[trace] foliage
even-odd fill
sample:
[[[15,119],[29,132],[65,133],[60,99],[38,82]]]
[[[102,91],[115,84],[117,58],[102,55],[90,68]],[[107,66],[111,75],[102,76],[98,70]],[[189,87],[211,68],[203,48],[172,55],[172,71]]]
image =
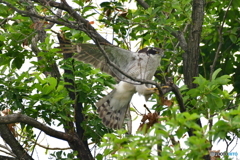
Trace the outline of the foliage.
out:
[[[187,38],[191,33],[190,25],[192,25],[192,0],[169,0],[165,1],[151,0],[144,1],[149,5],[147,9],[135,1],[133,9],[128,5],[134,3],[130,0],[114,0],[95,3],[89,0],[74,0],[71,7],[74,12],[65,9],[58,15],[58,6],[53,7],[51,3],[47,4],[39,0],[25,0],[21,1],[5,0],[0,0],[0,110],[11,109],[11,114],[20,112],[48,126],[64,129],[65,133],[72,134],[80,126],[83,135],[79,139],[95,145],[97,153],[95,158],[100,160],[105,158],[126,159],[201,159],[206,156],[214,143],[221,141],[226,142],[226,147],[222,150],[230,152],[231,144],[239,138],[239,122],[240,108],[239,104],[240,82],[239,38],[240,32],[238,15],[240,2],[236,0],[226,1],[214,1],[206,0],[204,20],[201,33],[199,67],[199,76],[195,78],[193,82],[198,87],[190,88],[184,84],[183,68],[184,50],[176,37],[172,34],[182,32],[187,42],[192,40]],[[165,49],[165,55],[162,59],[159,76],[163,79],[170,76],[174,78],[173,84],[178,84],[186,111],[181,113],[179,101],[175,94],[169,92],[165,97],[174,102],[172,106],[162,106],[157,100],[151,110],[160,113],[159,121],[146,132],[140,131],[131,135],[127,134],[125,130],[113,131],[103,126],[97,115],[95,104],[104,94],[105,88],[111,88],[115,81],[112,77],[82,62],[78,62],[71,58],[65,58],[56,46],[57,42],[55,33],[60,29],[64,36],[73,43],[92,43],[93,37],[85,30],[90,30],[91,25],[96,26],[98,32],[109,30],[113,36],[107,40],[122,48],[136,50],[148,46],[159,47]],[[19,124],[17,139],[27,153],[31,154],[34,149],[38,139],[33,126],[23,123]],[[70,153],[60,150],[51,154],[55,159],[78,159],[79,153],[71,147]],[[80,124],[75,124],[76,103],[82,104],[81,113],[84,117]],[[84,21],[79,22],[74,13],[79,14],[84,19],[89,21],[86,28]],[[208,121],[200,125],[199,121]],[[39,15],[38,17],[32,15],[33,13]],[[28,14],[19,11],[27,11]],[[41,20],[40,16],[45,16]]]

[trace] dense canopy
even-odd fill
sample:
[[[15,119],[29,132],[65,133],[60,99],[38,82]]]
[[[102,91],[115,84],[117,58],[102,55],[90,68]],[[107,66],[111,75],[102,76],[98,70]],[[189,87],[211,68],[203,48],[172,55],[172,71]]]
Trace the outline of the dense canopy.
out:
[[[223,1],[213,0],[168,0],[164,1],[154,0],[110,0],[106,1],[88,0],[59,1],[49,0],[0,0],[0,137],[0,159],[39,159],[46,154],[51,159],[141,159],[207,159],[221,157],[223,152],[227,152],[226,159],[238,157],[236,146],[239,138],[240,116],[239,96],[240,92],[240,24],[239,13],[240,1],[236,0]],[[129,122],[125,130],[113,130],[104,126],[97,114],[95,103],[117,82],[113,77],[86,63],[77,61],[71,57],[78,53],[75,47],[86,43],[94,45],[95,51],[103,55],[106,51],[102,50],[99,45],[114,45],[126,50],[135,52],[147,46],[162,48],[165,54],[161,61],[161,65],[156,72],[153,84],[159,89],[159,95],[152,95],[150,104],[140,103],[131,106],[130,112],[133,116],[128,115]],[[54,148],[41,143],[40,135],[48,135],[44,138],[54,137],[61,144],[60,140],[67,142],[69,146],[59,146]],[[135,128],[139,128],[137,133],[131,132],[132,120]],[[142,121],[134,121],[137,115]],[[45,152],[40,152],[37,148],[44,148]],[[93,50],[85,50],[93,53]],[[142,79],[142,83],[148,83]]]

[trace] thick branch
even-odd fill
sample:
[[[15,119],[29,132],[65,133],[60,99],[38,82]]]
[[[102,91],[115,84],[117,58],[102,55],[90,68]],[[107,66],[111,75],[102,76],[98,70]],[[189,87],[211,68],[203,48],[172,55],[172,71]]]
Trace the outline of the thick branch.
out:
[[[65,83],[66,81],[68,85],[65,85],[65,88],[68,89],[69,95],[70,98],[75,101],[75,104],[72,105],[75,111],[74,117],[75,119],[75,124],[78,136],[83,145],[82,146],[78,146],[72,143],[69,143],[69,144],[73,150],[77,150],[78,152],[78,158],[87,160],[88,159],[93,159],[91,152],[88,145],[87,141],[84,137],[84,132],[85,132],[82,126],[81,125],[84,120],[84,115],[82,111],[83,110],[83,106],[81,102],[78,100],[80,95],[76,95],[78,94],[74,92],[74,88],[75,84],[74,80],[65,76],[64,79]],[[58,35],[58,39],[60,43],[61,48],[65,48],[65,45],[68,45],[67,46],[72,43],[68,40],[66,40],[64,36],[59,34]],[[68,69],[64,69],[64,75],[69,75],[74,76],[74,75],[73,71]],[[74,53],[72,52],[73,53],[68,52],[68,53],[63,54],[64,59],[66,59],[71,58]],[[69,126],[74,127],[73,123],[72,122],[68,122],[69,125],[67,127],[69,128]],[[71,65],[74,66],[74,62],[72,59]],[[70,130],[65,127],[65,130],[67,131]],[[84,151],[83,149],[84,147]]]
[[[92,36],[96,39],[102,44],[110,44],[110,42],[109,42],[98,33],[92,26],[88,21],[81,16],[70,6],[68,4],[65,0],[61,0],[62,3],[60,3],[53,1],[47,1],[47,4],[51,6],[52,7],[58,8],[68,12],[76,21],[77,26],[76,24],[78,30],[80,30],[84,31],[88,36],[91,31],[91,36]],[[44,0],[31,0],[33,1],[41,4],[44,5],[46,4],[46,1]]]
[[[110,42],[109,42],[104,38],[92,27],[90,23],[78,14],[72,7],[68,5],[66,1],[62,1],[62,3],[60,3],[53,1],[38,0],[31,0],[33,1],[42,4],[43,6],[46,5],[60,9],[65,11],[69,13],[76,21],[77,22],[62,21],[58,20],[54,17],[55,18],[51,18],[46,16],[42,16],[38,14],[29,12],[28,11],[24,11],[17,8],[13,5],[3,0],[0,0],[0,3],[4,3],[5,4],[20,14],[24,16],[29,16],[38,18],[47,21],[58,24],[66,26],[73,29],[80,30],[84,32],[89,35],[89,32],[91,32],[91,35],[96,39],[102,44],[110,44]]]
[[[43,21],[40,20],[40,19],[33,16],[30,16],[34,24],[34,29],[36,30],[37,34],[32,38],[31,45],[32,50],[36,55],[38,59],[38,61],[40,61],[44,58],[42,56],[38,56],[40,50],[38,47],[38,42],[44,42],[46,37],[46,33],[45,29],[50,29],[53,25],[53,23],[49,23],[51,24],[45,26]],[[58,79],[60,79],[60,73],[57,66],[55,62],[50,62],[51,70],[52,71],[48,71],[44,70],[44,73],[46,77],[49,75]],[[26,8],[27,11],[28,9],[28,13],[37,14],[37,12],[34,7],[34,5],[30,0],[26,0],[26,1],[29,5]],[[44,65],[39,66],[42,68],[46,68],[46,66]],[[58,14],[60,14],[60,11],[58,11]],[[47,52],[46,50],[45,52]]]
[[[179,32],[169,31],[171,34],[172,35],[176,38],[178,39],[180,47],[186,52],[188,52],[188,45],[183,33],[184,32],[177,31]]]
[[[177,101],[178,102],[181,113],[185,112],[186,110],[186,108],[184,104],[183,99],[178,87],[177,87],[174,83],[172,87],[174,88],[172,90],[176,97]]]
[[[190,27],[189,35],[188,40],[188,44],[187,49],[183,55],[183,70],[185,83],[190,89],[196,87],[196,86],[197,85],[193,84],[193,78],[198,76],[199,72],[198,69],[199,61],[200,49],[200,45],[199,47],[201,37],[202,27],[204,15],[204,0],[193,0],[192,9],[192,23]]]
[[[143,0],[136,0],[140,6],[141,5],[144,9],[148,9],[149,7],[149,5]]]
[[[32,118],[22,114],[18,113],[14,114],[13,114],[5,116],[0,116],[0,124],[5,124],[16,123],[20,122],[25,123],[41,130],[48,135],[56,138],[64,140],[71,141],[73,140],[72,135],[64,133],[64,132],[57,131],[43,124]],[[1,129],[0,133],[2,131]]]
[[[86,148],[82,147],[84,146],[84,144],[80,139],[78,135],[74,133],[70,134],[65,133],[63,132],[57,131],[39,122],[32,118],[22,114],[18,113],[19,114],[13,114],[5,116],[1,116],[0,119],[0,130],[1,136],[3,135],[4,131],[6,131],[8,128],[7,129],[1,126],[7,126],[3,124],[17,123],[20,122],[25,123],[39,129],[48,135],[59,139],[65,140],[75,146],[73,147],[79,147],[77,151],[80,152],[80,150],[83,157],[88,157],[87,159],[91,160],[92,159],[91,155],[89,155],[86,149]],[[15,142],[14,143],[10,143],[4,139],[10,146],[10,144],[19,145],[19,144],[14,138]],[[18,153],[13,152],[17,155],[18,157]],[[25,155],[27,154],[22,154],[20,151],[21,155]],[[14,145],[13,147],[11,147],[13,150]],[[24,159],[28,159],[30,158],[26,158]],[[11,135],[13,136],[12,133]],[[9,136],[9,133],[8,134]]]
[[[19,159],[32,160],[34,159],[30,156],[28,154],[21,145],[20,145],[11,132],[8,128],[6,124],[0,124],[0,134],[3,139],[11,148],[13,152],[17,157]],[[9,116],[0,116],[0,119],[7,117]],[[1,120],[0,121],[1,123]]]

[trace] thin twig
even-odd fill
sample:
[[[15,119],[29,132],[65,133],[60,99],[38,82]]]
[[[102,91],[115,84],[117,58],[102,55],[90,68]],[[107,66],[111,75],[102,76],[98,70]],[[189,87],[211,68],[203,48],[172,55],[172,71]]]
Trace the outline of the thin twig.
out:
[[[35,144],[38,145],[38,146],[48,150],[67,150],[72,148],[69,147],[65,148],[51,147],[42,145],[38,143]]]
[[[41,19],[54,23],[66,26],[70,28],[71,28],[84,31],[85,33],[86,31],[85,32],[84,28],[78,26],[82,24],[77,24],[79,25],[77,26],[75,25],[70,24],[72,23],[68,23],[61,21],[54,19],[56,18],[51,18],[44,16],[39,15],[34,13],[31,13],[28,11],[19,10],[19,9],[15,7],[11,4],[5,1],[1,0],[0,1],[0,3],[4,3],[5,4],[14,10],[19,13],[23,16],[31,16]]]
[[[11,156],[16,157],[16,155],[13,155],[13,154],[0,149],[0,152],[2,152],[6,154]]]
[[[35,141],[34,142],[33,148],[32,151],[31,156],[33,156],[34,151],[37,144],[37,142],[42,132],[43,131],[40,131]]]
[[[218,58],[220,54],[220,52],[223,42],[222,32],[224,24],[225,24],[226,16],[229,10],[233,0],[231,0],[229,3],[229,4],[225,13],[224,14],[223,18],[222,23],[218,31],[219,32],[219,36],[220,40],[218,47],[216,51],[213,63],[210,67],[210,80],[212,79],[212,75],[214,71]]]
[[[236,136],[237,135],[233,135],[233,137],[229,143],[228,144],[227,139],[224,139],[227,145],[226,150],[227,153],[228,151],[228,149],[231,144],[234,140]]]
[[[8,150],[10,152],[12,152],[12,151],[7,145],[6,143],[5,146],[0,144],[0,148],[2,148]],[[13,153],[11,154],[15,155]]]
[[[16,157],[16,156],[12,151],[7,145],[5,146],[0,144],[0,148],[6,149],[8,151],[7,154],[12,155],[10,156]],[[0,152],[2,151],[1,149]],[[4,151],[4,153],[5,153],[5,152]]]
[[[134,112],[138,115],[142,115],[142,114],[136,107],[132,102],[131,104],[135,110]]]
[[[238,144],[238,137],[236,140],[236,144],[235,145],[230,152],[232,152]]]
[[[145,103],[143,106],[150,114],[151,112],[147,106],[146,105]]]
[[[72,148],[69,147],[65,148],[51,147],[47,146],[49,145],[46,146],[39,143],[38,144],[36,140],[29,139],[29,141],[34,142],[32,143],[36,143],[34,144],[45,149],[50,150],[67,150]],[[18,136],[24,139],[26,138],[26,137],[20,134],[18,134]],[[42,132],[41,130],[40,134]],[[91,144],[90,142],[89,145]],[[0,146],[1,148],[1,144]]]

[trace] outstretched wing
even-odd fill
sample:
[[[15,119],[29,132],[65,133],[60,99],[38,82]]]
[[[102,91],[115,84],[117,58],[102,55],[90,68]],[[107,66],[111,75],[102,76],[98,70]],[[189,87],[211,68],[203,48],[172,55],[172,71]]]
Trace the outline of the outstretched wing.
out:
[[[113,91],[104,97],[96,103],[98,109],[99,115],[102,119],[104,124],[110,128],[119,129],[121,128],[125,117],[126,112],[128,108],[133,95],[136,91],[140,93],[145,93],[144,91],[147,87],[145,85],[136,85],[139,86],[145,86],[143,89],[140,87],[136,87],[129,78],[127,78],[114,68],[108,65],[104,56],[104,55],[96,45],[92,44],[81,44],[73,46],[74,50],[73,52],[70,48],[70,53],[74,52],[78,53],[72,57],[83,62],[91,64],[95,67],[101,69],[101,71],[105,72],[121,80],[125,80],[119,83]],[[157,68],[159,64],[162,53],[157,50],[149,49],[143,50],[137,53],[126,50],[115,46],[109,45],[102,45],[101,47],[104,49],[110,61],[116,65],[117,67],[131,76],[140,79],[151,79]],[[136,88],[141,88],[137,91]]]
[[[109,74],[119,79],[122,79],[122,74],[121,74],[115,69],[107,64],[106,60],[103,54],[96,45],[92,44],[81,44],[75,46],[75,52],[77,52],[77,54],[72,57],[78,60],[87,63],[91,64],[96,68],[100,68],[100,70]],[[105,51],[111,62],[112,62],[118,66],[121,70],[126,71],[126,67],[134,57],[136,55],[132,52],[115,46],[109,45],[101,45],[101,46]]]

